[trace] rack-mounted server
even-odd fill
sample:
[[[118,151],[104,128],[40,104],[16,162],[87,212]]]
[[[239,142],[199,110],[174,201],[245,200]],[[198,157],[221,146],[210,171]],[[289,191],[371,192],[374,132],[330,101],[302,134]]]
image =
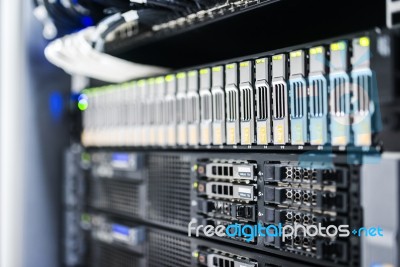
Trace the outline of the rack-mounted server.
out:
[[[376,217],[376,202],[380,203],[398,189],[389,176],[378,182],[373,177],[379,174],[379,166],[370,161],[380,155],[318,153],[224,153],[156,151],[143,152],[107,151],[97,150],[81,151],[75,155],[77,165],[85,167],[83,173],[70,178],[76,181],[68,186],[71,192],[79,192],[73,202],[78,204],[79,209],[75,210],[77,221],[68,221],[69,228],[76,224],[79,229],[89,230],[92,241],[83,243],[80,255],[93,251],[88,266],[102,266],[96,258],[102,253],[107,255],[104,261],[133,256],[146,263],[146,248],[152,245],[147,229],[152,228],[164,229],[170,235],[177,233],[186,238],[189,233],[189,226],[210,225],[214,227],[231,224],[273,226],[294,226],[298,224],[309,226],[349,225],[349,230],[358,229],[363,226],[383,226],[387,238],[395,240],[396,226],[384,216]],[[372,246],[384,258],[399,245],[394,241],[394,249],[363,236],[333,237],[320,235],[312,236],[300,235],[283,240],[279,237],[257,236],[250,242],[244,237],[207,237],[202,234],[198,236],[192,231],[191,243],[210,243],[203,247],[191,248],[190,264],[178,257],[182,261],[175,266],[220,266],[209,263],[216,257],[238,259],[248,258],[260,262],[257,258],[245,256],[254,253],[264,260],[283,257],[288,261],[292,260],[299,264],[322,266],[359,266],[368,261]],[[382,159],[382,164],[388,165],[387,171],[391,172],[396,163],[387,157]],[[380,190],[378,184],[387,182],[395,185],[389,190]],[[386,208],[390,211],[399,209],[395,201]],[[158,266],[153,264],[138,263],[132,266]],[[79,190],[69,187],[79,185]],[[373,194],[373,200],[366,197]],[[67,200],[74,200],[71,194]]]
[[[211,156],[207,153],[139,152],[100,152],[93,151],[88,154],[90,168],[86,172],[84,180],[89,193],[84,201],[88,212],[116,216],[130,222],[172,230],[188,235],[188,228],[190,221],[195,225],[226,225],[235,223],[242,224],[270,226],[303,224],[324,226],[346,224],[352,229],[362,227],[362,218],[360,195],[360,171],[364,160],[359,155],[337,156],[333,158],[328,155],[287,155],[254,153],[248,154],[233,154],[215,153]],[[269,255],[279,255],[313,264],[324,264],[324,266],[346,266],[349,262],[353,266],[359,265],[360,257],[356,252],[360,246],[360,238],[352,236],[348,238],[312,237],[299,236],[284,242],[279,238],[256,237],[249,243],[242,237],[213,237],[208,239],[227,244],[231,244]],[[330,162],[325,161],[330,158]]]
[[[148,266],[185,267],[189,266],[212,267],[234,267],[285,266],[291,267],[298,266],[311,266],[303,264],[291,262],[287,260],[271,256],[266,256],[254,251],[245,251],[217,243],[194,238],[190,238],[186,235],[158,229],[154,227],[146,227],[142,225],[133,225],[133,224],[112,216],[100,215],[95,213],[88,215],[88,228],[87,232],[89,236],[90,244],[90,248],[89,259],[94,267],[107,267],[111,266],[120,267],[143,267]]]

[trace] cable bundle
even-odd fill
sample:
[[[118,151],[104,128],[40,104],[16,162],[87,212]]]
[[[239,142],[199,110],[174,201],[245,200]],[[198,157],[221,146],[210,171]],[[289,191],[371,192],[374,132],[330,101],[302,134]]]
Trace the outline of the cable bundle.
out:
[[[216,3],[216,1],[204,0],[111,0],[34,0],[36,7],[34,12],[36,16],[44,25],[43,36],[48,39],[53,39],[58,36],[62,36],[99,23],[104,19],[117,14],[122,14],[134,10],[137,12],[139,19],[139,24],[143,30],[151,29],[151,26],[160,23],[196,12]]]
[[[97,51],[92,47],[93,39],[96,35],[96,28],[90,27],[76,33],[68,35],[51,42],[45,49],[45,55],[48,60],[55,65],[61,68],[68,73],[72,74],[76,74],[109,82],[122,82],[141,77],[165,73],[167,69],[129,62]]]
[[[110,82],[122,82],[136,78],[164,73],[166,69],[157,67],[133,63],[108,55],[103,53],[105,43],[110,35],[120,28],[126,26],[131,26],[137,29],[146,29],[151,31],[153,25],[193,13],[206,7],[215,1],[203,0],[96,0],[91,1],[87,0],[36,0],[37,7],[34,14],[44,23],[44,34],[49,40],[68,31],[73,32],[50,43],[45,50],[46,58],[55,65],[63,69],[67,72]],[[96,22],[97,26],[87,27]]]

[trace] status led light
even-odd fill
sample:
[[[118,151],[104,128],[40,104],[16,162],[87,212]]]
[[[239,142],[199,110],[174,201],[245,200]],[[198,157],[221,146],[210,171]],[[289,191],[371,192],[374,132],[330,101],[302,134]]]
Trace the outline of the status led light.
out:
[[[320,54],[324,51],[323,50],[322,46],[318,46],[320,47],[315,47],[310,49],[310,53],[311,55]]]
[[[346,47],[346,43],[342,41],[343,42],[339,42],[331,44],[330,48],[331,48],[332,51],[341,51],[345,49]]]
[[[87,99],[81,98],[83,99],[79,100],[77,106],[78,104],[78,109],[82,111],[86,110],[88,107],[88,103]]]
[[[366,47],[370,46],[370,41],[369,37],[361,37],[359,40],[360,47],[361,46]]]
[[[177,78],[180,79],[182,79],[186,77],[186,73],[182,72],[181,72],[177,74]]]
[[[273,55],[273,60],[282,60],[282,55],[275,55],[274,57]]]
[[[165,77],[165,81],[169,82],[173,80],[174,79],[174,75],[168,75]]]
[[[256,61],[256,65],[257,64],[265,63],[265,59],[257,59]]]
[[[200,71],[200,75],[207,74],[208,73],[208,69],[201,69]]]
[[[290,53],[290,57],[292,58],[296,57],[300,57],[302,53],[302,51],[300,50],[296,51],[294,51]]]
[[[221,71],[221,67],[219,66],[215,67],[213,67],[212,70],[213,72],[217,72]]]

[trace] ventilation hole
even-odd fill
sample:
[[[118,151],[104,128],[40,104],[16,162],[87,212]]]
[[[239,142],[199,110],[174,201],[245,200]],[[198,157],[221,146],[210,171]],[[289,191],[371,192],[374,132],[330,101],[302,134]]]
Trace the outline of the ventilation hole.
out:
[[[190,220],[190,205],[191,201],[190,196],[191,187],[190,178],[190,173],[191,165],[189,161],[180,156],[162,155],[153,154],[148,156],[149,182],[148,188],[149,204],[148,213],[151,220],[175,226],[187,227]],[[212,188],[212,192],[216,190],[216,188]]]
[[[140,267],[139,258],[135,255],[125,250],[119,249],[111,245],[105,244],[98,241],[93,240],[91,244],[91,249],[90,258],[91,266],[102,267]]]
[[[148,237],[149,267],[157,267],[161,266],[170,267],[185,267],[191,265],[191,251],[190,244],[189,240],[176,236],[172,234],[159,233],[150,231]]]
[[[223,170],[223,174],[224,176],[228,176],[229,175],[228,171],[228,167],[226,165]]]
[[[137,217],[141,216],[139,188],[139,185],[136,184],[129,181],[123,181],[116,179],[101,179],[91,178],[90,182],[90,186],[89,201],[90,205],[95,208],[113,212],[133,217]]]

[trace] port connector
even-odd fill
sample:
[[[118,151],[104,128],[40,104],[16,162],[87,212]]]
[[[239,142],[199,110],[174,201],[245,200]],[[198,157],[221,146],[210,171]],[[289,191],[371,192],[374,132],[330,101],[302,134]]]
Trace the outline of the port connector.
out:
[[[257,261],[251,259],[246,257],[237,255],[223,251],[218,250],[214,249],[204,248],[200,248],[196,255],[198,255],[198,262],[200,266],[215,267],[258,267]]]
[[[237,205],[235,206],[236,210],[236,218],[238,219],[255,220],[255,208],[254,206],[242,205]]]
[[[255,192],[255,186],[251,185],[238,185],[230,183],[220,182],[208,182],[204,184],[206,185],[205,192],[206,196],[212,198],[243,200],[244,201],[253,201],[257,199]]]
[[[206,164],[206,174],[207,178],[219,179],[234,180],[242,180],[251,181],[256,179],[255,172],[257,165],[253,163],[248,163],[247,161],[223,162],[225,161],[214,160],[213,162]]]
[[[344,166],[324,166],[316,162],[307,164],[303,162],[304,163],[293,162],[292,164],[288,163],[267,163],[265,166],[264,177],[266,182],[283,182],[303,184],[324,185],[332,185],[341,188],[347,187],[348,183],[348,174],[349,170]]]
[[[197,202],[198,212],[212,218],[223,218],[227,220],[231,220],[238,221],[236,220],[245,221],[251,221],[255,222],[256,218],[255,219],[256,211],[256,205],[247,204],[231,202],[220,200],[206,199],[208,200],[200,199]]]
[[[278,204],[283,206],[292,207],[318,208],[327,211],[335,211],[344,212],[348,209],[347,196],[344,192],[339,192],[315,189],[311,189],[287,186],[271,186],[269,185],[264,187],[264,199],[265,203],[270,204]]]

